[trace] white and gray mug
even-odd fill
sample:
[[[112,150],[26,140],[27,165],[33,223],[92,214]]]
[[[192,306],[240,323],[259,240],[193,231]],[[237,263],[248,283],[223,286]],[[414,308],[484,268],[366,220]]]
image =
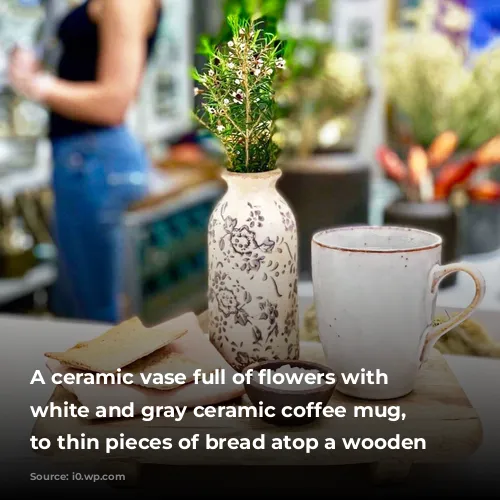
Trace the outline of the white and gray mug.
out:
[[[484,298],[485,290],[484,278],[478,270],[464,262],[441,266],[442,238],[434,234],[416,229],[390,227],[349,227],[322,231],[314,235],[312,242],[312,272],[317,319],[321,340],[329,366],[340,374],[387,374],[387,385],[384,377],[365,384],[360,376],[355,384],[352,378],[348,385],[340,379],[337,388],[339,392],[358,398],[380,400],[402,397],[413,391],[419,370],[439,338],[469,318]],[[461,271],[467,273],[475,282],[476,292],[471,304],[463,311],[438,326],[433,326],[439,284],[446,276]]]

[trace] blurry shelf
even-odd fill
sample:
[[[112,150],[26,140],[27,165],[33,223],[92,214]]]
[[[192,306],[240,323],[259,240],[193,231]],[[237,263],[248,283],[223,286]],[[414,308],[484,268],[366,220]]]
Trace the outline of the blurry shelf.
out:
[[[345,171],[348,172],[366,170],[369,163],[362,156],[357,153],[349,153],[331,152],[333,153],[313,155],[311,158],[302,159],[291,156],[283,156],[280,160],[280,167],[283,163],[283,170],[295,171],[293,170],[314,172],[323,172],[330,171],[337,173]]]
[[[224,189],[218,181],[210,181],[196,186],[180,186],[178,190],[155,197],[151,207],[147,206],[139,211],[126,213],[125,222],[125,226],[129,228],[139,227],[156,220],[160,217],[164,217],[181,209],[213,198],[217,196],[222,196]]]
[[[164,141],[174,140],[192,129],[191,116],[194,103],[192,80],[190,76],[190,69],[193,65],[193,54],[195,49],[192,45],[192,17],[194,10],[193,0],[162,0],[165,7],[165,13],[161,27],[157,51],[143,83],[140,96],[131,117],[131,123],[134,131],[144,143],[149,144]],[[171,79],[168,85],[176,90],[167,92],[167,104],[170,100],[170,114],[167,116],[158,110],[158,98],[161,97],[163,106],[163,84],[165,72]],[[175,54],[174,58],[170,55],[171,51]]]
[[[0,176],[0,196],[14,196],[20,191],[40,188],[45,187],[49,184],[50,180],[51,164],[51,157],[50,146],[48,141],[41,140],[38,146],[37,158],[32,168]]]
[[[193,128],[192,122],[188,120],[173,120],[170,118],[166,118],[163,120],[158,120],[152,124],[150,124],[146,132],[142,132],[139,128],[138,133],[139,137],[143,142],[148,143],[174,139],[190,132]]]
[[[15,279],[0,279],[0,306],[16,300],[32,293],[40,289],[46,288],[52,285],[55,281],[57,277],[57,272],[55,266],[51,264],[42,264],[28,272],[23,278]]]

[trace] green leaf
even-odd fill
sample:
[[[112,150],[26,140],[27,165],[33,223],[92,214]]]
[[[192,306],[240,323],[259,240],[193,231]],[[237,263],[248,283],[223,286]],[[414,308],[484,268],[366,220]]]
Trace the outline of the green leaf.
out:
[[[198,119],[211,133],[217,137],[226,151],[229,169],[236,172],[261,172],[275,169],[279,151],[273,139],[277,114],[274,85],[279,68],[277,62],[281,44],[275,35],[261,30],[264,24],[260,21],[256,23],[246,17],[241,18],[236,15],[228,15],[227,24],[232,31],[229,41],[219,45],[209,45],[204,52],[208,55],[208,61],[202,75],[193,71],[193,78],[203,86],[202,103]]]
[[[197,52],[200,55],[204,55],[208,57],[213,55],[213,47],[211,38],[205,35],[205,36],[200,37]]]

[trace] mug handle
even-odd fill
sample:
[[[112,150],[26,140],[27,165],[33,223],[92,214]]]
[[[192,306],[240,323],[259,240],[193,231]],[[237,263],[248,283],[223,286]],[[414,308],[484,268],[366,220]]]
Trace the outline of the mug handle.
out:
[[[473,299],[469,306],[461,312],[440,325],[433,327],[427,335],[421,354],[420,361],[422,364],[428,358],[434,346],[441,337],[457,326],[461,324],[469,318],[481,303],[484,298],[486,290],[485,280],[483,275],[476,267],[463,263],[455,263],[443,266],[439,265],[435,266],[431,272],[431,290],[432,294],[436,293],[439,285],[443,279],[452,274],[459,272],[464,272],[470,276],[474,281],[476,291]]]

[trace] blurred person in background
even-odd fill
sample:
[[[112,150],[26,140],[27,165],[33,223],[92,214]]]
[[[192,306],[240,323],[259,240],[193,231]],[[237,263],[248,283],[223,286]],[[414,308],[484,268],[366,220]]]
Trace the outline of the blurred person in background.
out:
[[[57,76],[46,74],[32,52],[16,48],[10,59],[10,78],[12,86],[21,94],[48,107],[51,113],[49,134],[53,153],[53,188],[55,201],[54,236],[58,247],[59,277],[55,290],[52,309],[58,316],[70,318],[116,323],[123,319],[120,302],[123,255],[121,224],[126,208],[147,194],[150,163],[143,147],[131,134],[125,124],[127,111],[136,98],[148,60],[154,48],[162,12],[160,0],[125,1],[121,0],[87,0],[72,10],[63,18],[58,31],[62,52]]]

